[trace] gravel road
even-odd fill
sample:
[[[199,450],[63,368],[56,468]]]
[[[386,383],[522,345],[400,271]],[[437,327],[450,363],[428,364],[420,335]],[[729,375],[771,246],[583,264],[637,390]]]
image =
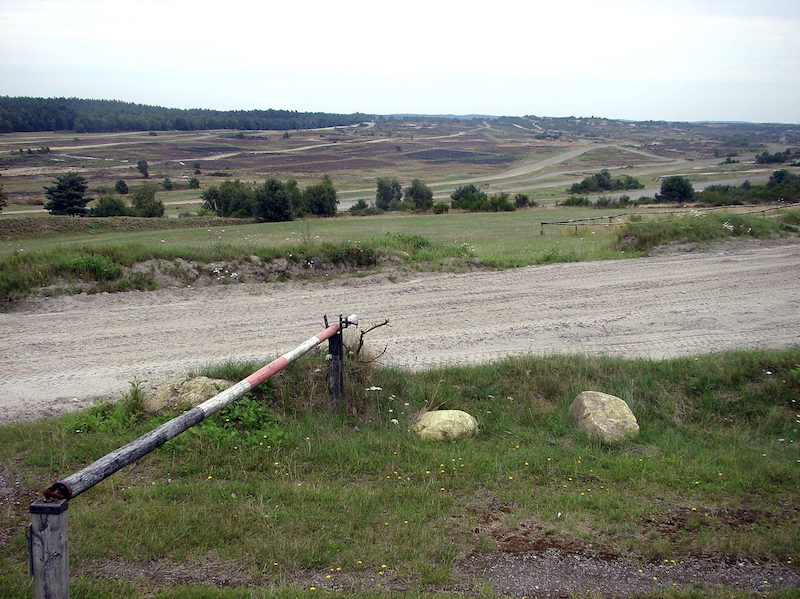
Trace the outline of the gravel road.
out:
[[[787,348],[800,342],[800,242],[729,244],[691,253],[671,252],[643,259],[537,266],[497,272],[390,276],[382,274],[323,283],[247,283],[129,293],[68,296],[41,300],[22,310],[0,315],[0,424],[44,417],[84,407],[98,396],[117,397],[135,379],[151,382],[182,375],[195,366],[231,359],[256,359],[264,363],[291,349],[323,328],[323,315],[358,314],[363,326],[389,319],[391,326],[378,329],[369,337],[375,344],[387,344],[386,363],[412,368],[483,362],[514,354],[583,353],[659,359],[739,348]]]

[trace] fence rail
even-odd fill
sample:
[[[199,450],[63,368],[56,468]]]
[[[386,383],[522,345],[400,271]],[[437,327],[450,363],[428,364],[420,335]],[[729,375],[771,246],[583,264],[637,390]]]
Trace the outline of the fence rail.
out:
[[[329,326],[325,317],[325,329],[219,394],[163,424],[135,440],[97,460],[83,469],[53,484],[44,491],[44,497],[30,504],[31,524],[28,535],[29,563],[34,583],[35,599],[69,599],[68,537],[67,516],[68,502],[124,467],[134,462],[243,396],[248,392],[324,341],[329,340],[332,355],[330,391],[341,393],[341,381],[335,382],[331,379],[342,377],[342,329],[358,323],[354,314]]]

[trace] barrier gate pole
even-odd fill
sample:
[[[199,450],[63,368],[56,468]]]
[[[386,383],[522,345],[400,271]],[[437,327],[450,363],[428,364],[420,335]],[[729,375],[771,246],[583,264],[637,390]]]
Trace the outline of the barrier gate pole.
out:
[[[332,325],[303,343],[224,391],[156,428],[135,440],[97,460],[77,473],[55,483],[44,491],[45,497],[30,504],[31,524],[29,531],[29,562],[31,575],[34,579],[35,599],[69,599],[68,537],[67,516],[68,501],[110,476],[122,468],[132,463],[236,400],[324,341],[338,334],[341,341],[341,328],[358,323],[356,315],[352,315]]]

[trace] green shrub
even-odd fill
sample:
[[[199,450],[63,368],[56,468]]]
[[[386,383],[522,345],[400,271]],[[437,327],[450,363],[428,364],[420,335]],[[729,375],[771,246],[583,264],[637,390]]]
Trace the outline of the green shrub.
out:
[[[789,225],[800,226],[800,209],[793,209],[782,213],[779,218],[780,222]]]
[[[364,266],[373,266],[377,264],[378,258],[378,253],[375,248],[370,245],[347,241],[339,244],[323,244],[322,248],[324,257],[333,264],[341,265]]]
[[[89,214],[90,217],[102,217],[125,216],[131,216],[132,212],[128,207],[123,199],[116,196],[101,196],[90,209]]]
[[[573,207],[590,207],[591,203],[588,197],[582,196],[574,196],[569,198],[564,201],[558,204],[562,206]]]
[[[636,222],[632,220],[617,232],[616,249],[629,249],[646,252],[657,246],[672,242],[693,243],[707,243],[733,237],[769,238],[780,233],[781,223],[749,215],[742,215],[693,211],[683,216],[675,219],[646,222]]]
[[[68,265],[68,271],[86,280],[103,281],[109,281],[120,277],[122,273],[122,267],[105,256],[91,254],[71,259]]]

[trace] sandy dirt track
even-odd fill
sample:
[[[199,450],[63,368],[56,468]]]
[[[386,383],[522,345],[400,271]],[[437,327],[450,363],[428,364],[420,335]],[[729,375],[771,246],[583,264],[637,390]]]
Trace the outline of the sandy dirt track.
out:
[[[326,283],[245,284],[46,299],[26,310],[0,315],[0,424],[42,417],[85,407],[97,396],[116,398],[135,379],[151,382],[185,374],[192,367],[228,359],[254,359],[267,363],[323,329],[323,316],[356,313],[364,326],[389,318],[392,326],[380,328],[369,337],[374,344],[388,344],[385,362],[413,368],[489,361],[513,354],[582,353],[658,359],[738,348],[786,348],[800,343],[800,241],[777,243],[726,244],[705,252],[670,253],[644,259],[537,266],[499,272],[411,275],[392,282],[385,274]]]

